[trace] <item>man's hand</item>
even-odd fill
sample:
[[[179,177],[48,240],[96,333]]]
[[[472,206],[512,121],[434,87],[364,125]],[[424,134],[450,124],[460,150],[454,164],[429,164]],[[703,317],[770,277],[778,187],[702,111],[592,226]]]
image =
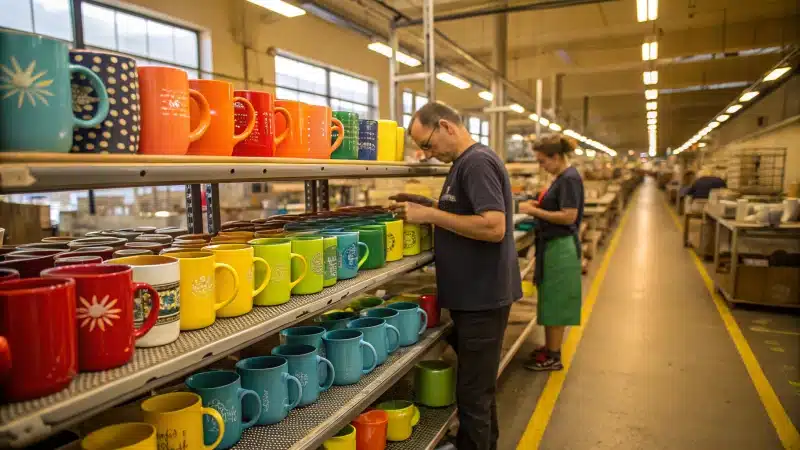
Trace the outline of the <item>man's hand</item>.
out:
[[[532,200],[531,201],[523,202],[519,204],[519,209],[520,213],[525,214],[536,217],[536,213],[539,209],[539,202]]]
[[[395,213],[402,217],[405,222],[413,224],[425,224],[430,222],[430,213],[432,208],[415,203],[409,202],[405,202],[403,203],[398,203],[392,207]]]
[[[434,206],[434,201],[431,199],[421,195],[415,194],[404,193],[400,193],[389,197],[389,200],[395,201],[399,203],[414,203],[430,207]]]

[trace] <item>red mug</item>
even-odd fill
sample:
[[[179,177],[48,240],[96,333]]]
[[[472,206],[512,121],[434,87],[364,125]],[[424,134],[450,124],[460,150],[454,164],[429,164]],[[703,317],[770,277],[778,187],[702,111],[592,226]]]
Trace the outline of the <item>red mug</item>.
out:
[[[4,255],[0,261],[0,268],[4,268],[17,270],[22,278],[31,278],[38,277],[41,271],[46,269],[53,268],[55,257],[61,254],[66,254],[65,250],[57,250],[35,249],[33,250],[24,250],[12,252]]]
[[[287,109],[282,107],[275,107],[272,95],[266,92],[242,90],[235,90],[233,96],[244,98],[250,101],[256,113],[255,126],[249,136],[235,145],[233,156],[270,157],[275,156],[275,149],[287,136],[291,132],[292,124],[292,119]],[[247,128],[249,117],[247,107],[242,102],[235,101],[234,108],[235,133],[240,134]],[[288,125],[281,133],[276,135],[276,114],[281,114]]]
[[[428,317],[427,328],[430,328],[438,326],[440,319],[440,315],[441,309],[438,304],[437,296],[433,294],[427,294],[425,295],[421,295],[419,299],[419,306],[424,310]]]
[[[0,283],[7,281],[18,279],[20,278],[20,274],[17,270],[8,268],[0,268]]]
[[[0,283],[0,337],[5,339],[7,346],[0,346],[1,373],[0,396],[4,402],[14,402],[28,400],[56,393],[67,387],[77,372],[77,347],[76,330],[75,281],[67,278],[27,278]]]
[[[41,276],[48,278],[71,278],[75,280],[77,310],[78,366],[81,371],[95,371],[111,369],[128,363],[133,355],[135,340],[144,336],[155,324],[158,317],[160,301],[157,291],[150,284],[139,282],[133,282],[131,266],[109,264],[107,265],[87,264],[59,267],[44,271]],[[135,293],[140,290],[147,290],[152,300],[150,312],[139,330],[134,328]]]

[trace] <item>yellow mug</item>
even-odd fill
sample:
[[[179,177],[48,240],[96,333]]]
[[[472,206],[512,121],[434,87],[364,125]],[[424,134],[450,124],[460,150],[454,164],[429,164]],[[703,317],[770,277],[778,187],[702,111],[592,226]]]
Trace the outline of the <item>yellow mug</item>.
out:
[[[402,127],[397,127],[397,134],[396,153],[395,157],[396,161],[400,162],[404,162],[405,144],[405,138],[406,130]]]
[[[334,436],[323,442],[323,448],[326,450],[356,450],[356,431],[355,427],[351,425],[348,425],[341,430]]]
[[[404,223],[403,228],[403,256],[409,256],[418,255],[421,251],[421,228],[419,224]]]
[[[169,256],[179,259],[180,275],[180,290],[181,302],[180,331],[194,330],[207,327],[214,323],[217,311],[231,303],[239,292],[239,276],[230,265],[216,262],[214,253],[206,251],[169,252]],[[226,290],[230,295],[220,302],[215,285],[217,277],[215,273],[220,270],[228,272],[233,280],[233,288]]]
[[[397,145],[397,124],[395,121],[387,120],[378,120],[378,133],[377,144],[378,148],[377,153],[377,160],[382,161],[396,161]]]
[[[236,317],[250,312],[253,307],[253,298],[265,289],[271,277],[271,267],[264,259],[254,256],[254,250],[252,246],[245,244],[237,244],[227,243],[207,246],[202,249],[213,252],[217,261],[231,266],[234,270],[242,283],[233,301],[215,312],[217,317]],[[217,276],[216,285],[217,298],[228,298],[235,286],[232,276],[226,271]],[[255,268],[255,264],[261,264],[264,268],[265,276],[258,287],[253,290]]]
[[[381,222],[385,225],[386,233],[386,262],[396,261],[402,259],[404,254],[404,222],[401,220],[387,220]]]
[[[195,393],[187,392],[173,392],[152,397],[144,401],[141,405],[145,421],[155,427],[157,432],[158,449],[214,449],[221,443],[225,430],[225,424],[223,418],[219,412],[212,408],[203,407],[201,397]],[[219,431],[215,442],[208,446],[204,445],[203,415],[209,415],[215,421]]]
[[[387,432],[387,440],[396,442],[408,439],[411,435],[414,427],[419,422],[420,416],[418,408],[411,401],[396,400],[379,403],[376,408],[386,411],[389,418]]]
[[[95,431],[86,436],[81,442],[81,450],[157,450],[156,429],[154,426],[148,423],[123,423],[105,427]]]

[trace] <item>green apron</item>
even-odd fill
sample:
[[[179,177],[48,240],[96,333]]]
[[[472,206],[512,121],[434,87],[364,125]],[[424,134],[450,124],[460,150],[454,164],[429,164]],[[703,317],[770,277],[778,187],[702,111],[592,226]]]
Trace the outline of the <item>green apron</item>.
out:
[[[572,235],[548,240],[537,244],[546,247],[539,253],[541,260],[541,277],[538,281],[537,321],[539,325],[550,326],[569,326],[580,325],[581,319],[581,303],[582,299],[581,286],[581,264],[576,245],[576,240]]]

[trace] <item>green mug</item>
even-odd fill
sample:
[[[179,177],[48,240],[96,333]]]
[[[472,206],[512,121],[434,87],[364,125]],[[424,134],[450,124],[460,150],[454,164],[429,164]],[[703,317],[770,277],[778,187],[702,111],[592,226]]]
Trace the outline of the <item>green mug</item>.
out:
[[[404,223],[403,228],[403,256],[409,256],[418,255],[421,251],[421,228],[419,224]]]
[[[338,259],[338,255],[337,236],[323,236],[323,258],[324,262],[323,273],[323,286],[328,287],[332,286],[336,283],[338,279],[337,275],[339,262]]]
[[[354,229],[359,232],[359,241],[365,243],[369,249],[369,253],[366,261],[361,269],[376,269],[385,266],[386,262],[385,227],[380,225],[366,225]]]
[[[433,247],[433,232],[431,224],[421,224],[420,227],[420,245],[421,251],[430,251]]]
[[[455,401],[455,396],[456,376],[454,367],[446,362],[439,360],[420,361],[416,366],[415,375],[415,385],[416,403],[430,407],[437,408],[452,405]]]
[[[344,130],[344,137],[340,145],[331,155],[331,159],[358,160],[359,134],[359,119],[358,114],[344,111],[334,111],[332,116],[342,122]],[[332,131],[332,144],[338,137],[338,131]]]
[[[305,277],[292,289],[292,294],[302,295],[313,294],[322,291],[324,284],[324,241],[322,236],[315,235],[313,236],[293,236],[290,238],[293,252],[303,256],[307,262],[307,269]],[[306,270],[306,265],[302,264],[299,260],[292,260],[291,265],[291,271],[293,278]]]
[[[265,260],[271,269],[271,276],[266,288],[254,297],[253,304],[260,306],[271,306],[283,304],[290,300],[292,289],[302,282],[308,272],[308,264],[306,259],[303,255],[292,252],[292,243],[290,239],[272,238],[260,238],[247,242],[254,247],[255,256]],[[258,287],[266,275],[266,268],[262,265],[255,265],[255,283]],[[297,265],[297,271],[292,270],[293,265]]]

